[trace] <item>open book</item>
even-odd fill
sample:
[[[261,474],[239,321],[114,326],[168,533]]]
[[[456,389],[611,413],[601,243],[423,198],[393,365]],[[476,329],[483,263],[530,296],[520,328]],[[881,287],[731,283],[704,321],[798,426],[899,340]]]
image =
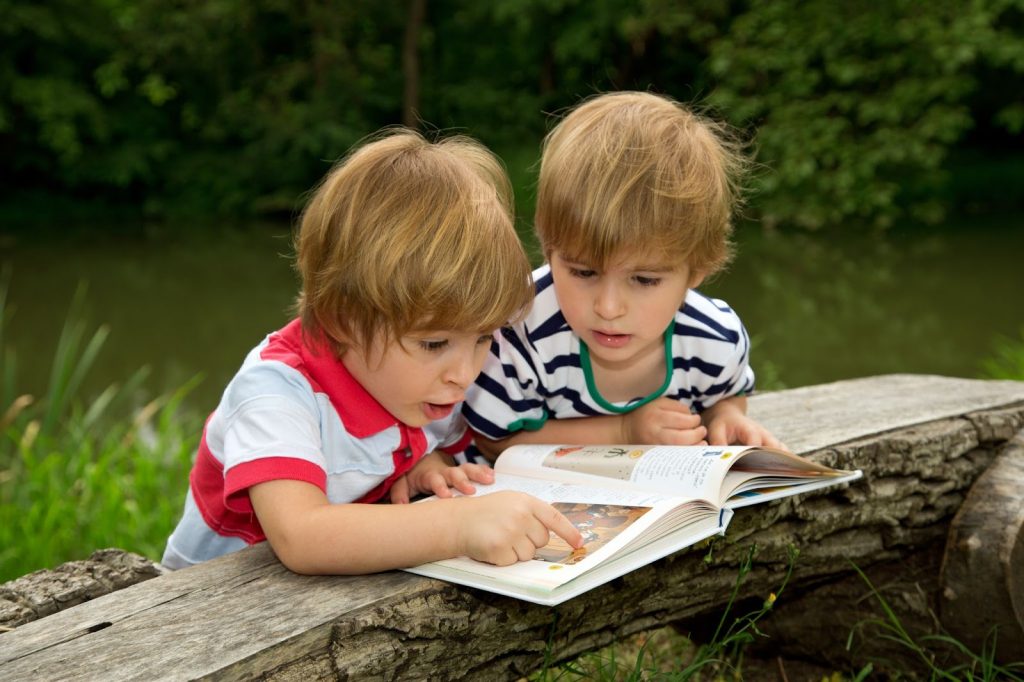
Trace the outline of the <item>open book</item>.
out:
[[[528,493],[554,505],[583,533],[585,545],[575,550],[552,533],[550,544],[538,550],[533,560],[500,567],[462,557],[432,562],[405,570],[545,605],[558,604],[626,573],[724,531],[733,515],[732,509],[859,479],[862,472],[833,469],[778,449],[735,446],[607,446],[517,445],[504,450],[495,463],[496,483],[486,486],[477,484],[477,496],[508,489]]]

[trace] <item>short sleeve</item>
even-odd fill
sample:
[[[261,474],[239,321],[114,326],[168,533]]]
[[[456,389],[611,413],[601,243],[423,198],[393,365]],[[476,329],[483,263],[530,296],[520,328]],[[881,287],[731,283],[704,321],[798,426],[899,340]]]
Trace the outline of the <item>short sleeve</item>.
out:
[[[310,384],[296,370],[278,363],[266,363],[241,371],[229,385],[207,429],[210,446],[218,452],[223,466],[225,497],[230,502],[244,494],[249,487],[266,481],[284,479],[308,481],[325,491],[327,474],[323,448],[320,417]]]
[[[463,414],[472,430],[491,440],[500,440],[520,430],[536,430],[542,427],[547,418],[542,384],[536,366],[537,362],[530,352],[528,343],[516,327],[505,327],[496,333],[483,369],[477,380],[467,391]]]
[[[750,349],[750,341],[746,329],[738,317],[734,315],[735,333],[730,351],[720,356],[721,370],[713,382],[702,391],[698,399],[693,402],[699,411],[703,411],[721,400],[735,396],[748,394],[753,391],[755,384],[755,375],[749,363]]]

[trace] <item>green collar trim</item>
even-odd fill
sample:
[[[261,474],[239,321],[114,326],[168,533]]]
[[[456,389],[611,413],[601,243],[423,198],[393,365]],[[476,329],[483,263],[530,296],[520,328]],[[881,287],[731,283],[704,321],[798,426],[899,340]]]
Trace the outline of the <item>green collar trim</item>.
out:
[[[589,394],[599,406],[613,413],[621,414],[630,412],[642,406],[663,395],[670,383],[673,369],[671,347],[672,334],[675,323],[674,318],[663,333],[665,357],[665,378],[661,387],[638,402],[632,402],[626,406],[618,406],[608,401],[600,394],[594,379],[589,350],[585,343],[580,338],[580,356],[581,364]]]

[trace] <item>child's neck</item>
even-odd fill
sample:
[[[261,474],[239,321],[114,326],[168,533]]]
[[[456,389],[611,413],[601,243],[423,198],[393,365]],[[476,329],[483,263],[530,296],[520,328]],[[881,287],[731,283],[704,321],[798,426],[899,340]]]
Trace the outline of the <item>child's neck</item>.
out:
[[[609,402],[616,403],[649,396],[664,385],[666,373],[665,351],[663,344],[655,344],[648,350],[628,362],[612,363],[604,362],[590,354],[591,370],[595,386],[603,399]]]

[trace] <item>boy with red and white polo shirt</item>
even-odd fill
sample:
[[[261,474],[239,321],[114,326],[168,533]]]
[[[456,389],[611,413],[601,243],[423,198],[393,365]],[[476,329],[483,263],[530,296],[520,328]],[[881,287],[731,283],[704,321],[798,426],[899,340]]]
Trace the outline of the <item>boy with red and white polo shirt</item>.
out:
[[[303,279],[296,320],[269,336],[249,354],[207,422],[192,472],[183,517],[167,542],[163,564],[178,569],[266,540],[286,567],[300,573],[369,573],[462,555],[501,565],[529,559],[553,531],[575,547],[582,541],[577,530],[553,507],[527,495],[507,492],[475,497],[472,482],[491,483],[494,473],[478,464],[451,465],[470,440],[459,410],[466,390],[480,371],[496,328],[523,311],[530,301],[529,266],[512,225],[507,178],[496,159],[479,144],[462,137],[431,143],[411,131],[390,132],[354,151],[327,176],[305,208],[296,242],[298,266]],[[385,500],[401,503],[423,492],[443,498],[419,504],[360,504]]]

